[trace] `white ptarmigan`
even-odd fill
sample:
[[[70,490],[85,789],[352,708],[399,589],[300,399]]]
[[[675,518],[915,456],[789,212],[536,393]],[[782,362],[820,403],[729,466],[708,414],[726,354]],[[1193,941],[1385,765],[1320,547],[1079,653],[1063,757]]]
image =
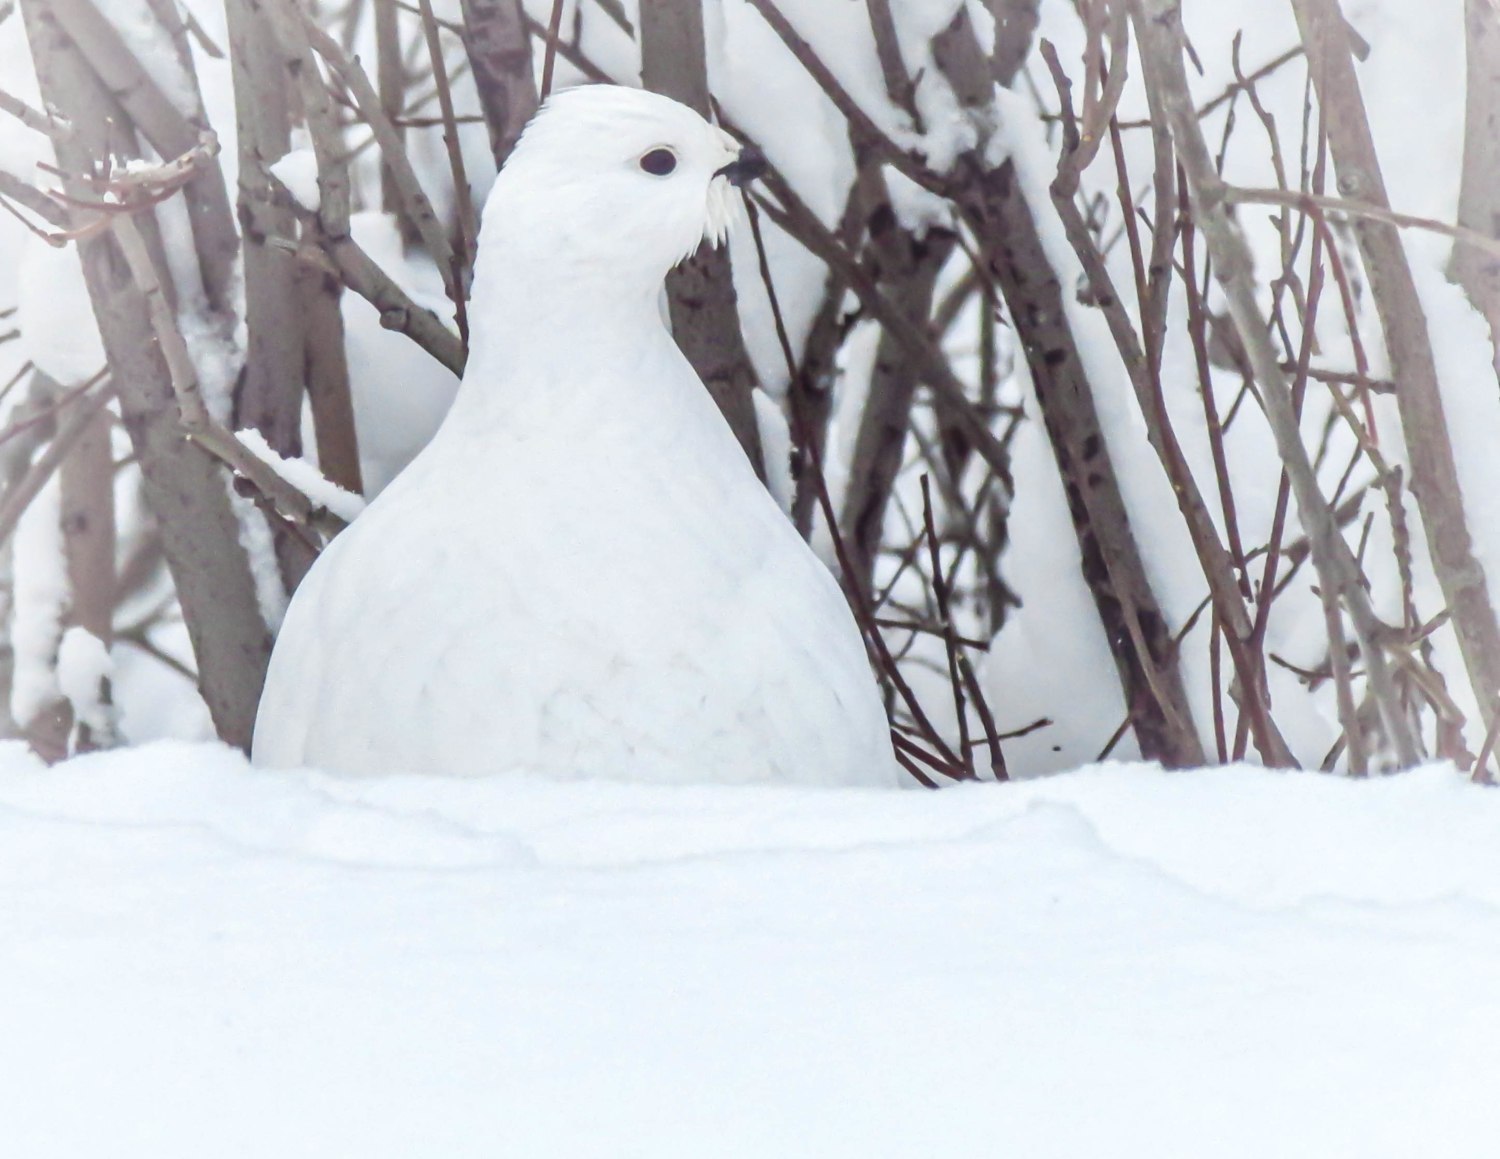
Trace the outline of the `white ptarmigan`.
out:
[[[732,213],[731,179],[745,176],[738,144],[683,105],[648,92],[596,85],[554,95],[529,125],[486,203],[471,304],[472,350],[456,402],[431,444],[322,555],[296,592],[276,643],[253,740],[257,764],[364,774],[401,772],[478,775],[513,771],[642,782],[894,785],[901,780],[861,636],[835,581],[771,498],[660,316],[664,275],[706,239],[722,244]]]

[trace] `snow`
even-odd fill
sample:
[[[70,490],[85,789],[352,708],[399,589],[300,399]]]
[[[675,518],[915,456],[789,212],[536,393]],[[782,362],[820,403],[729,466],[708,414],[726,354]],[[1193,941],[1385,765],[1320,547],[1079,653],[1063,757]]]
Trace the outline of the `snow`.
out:
[[[1493,437],[1486,437],[1500,421],[1500,397],[1490,385],[1494,379],[1495,349],[1486,320],[1471,304],[1462,289],[1446,278],[1447,247],[1443,247],[1441,265],[1415,245],[1407,248],[1415,283],[1428,320],[1443,404],[1458,470],[1463,503],[1474,539],[1474,553],[1486,572],[1491,601],[1500,607],[1500,521],[1489,516],[1495,495],[1500,494],[1500,466],[1493,452]]]
[[[0,749],[0,887],[9,948],[0,959],[0,1101],[9,1152],[30,1157],[287,1156],[809,1157],[1013,1154],[1038,1157],[1488,1156],[1500,1122],[1491,1087],[1500,1062],[1500,1004],[1487,985],[1500,944],[1499,797],[1440,767],[1373,783],[1237,768],[1182,774],[1114,765],[1031,783],[931,793],[712,787],[681,788],[403,777],[350,782],[314,772],[262,774],[219,746],[170,744],[76,759],[48,771],[14,745]]]
[[[848,137],[847,123],[813,79],[799,65],[761,16],[743,0],[733,0],[709,7],[714,17],[706,23],[712,88],[735,123],[751,137],[825,225],[837,226],[854,174],[853,161],[845,148],[829,149],[829,142],[841,142]],[[857,24],[861,13],[851,8],[846,12],[835,9],[840,18]],[[786,117],[793,115],[803,131],[785,133]]]
[[[203,741],[213,740],[216,735],[207,707],[192,676],[162,664],[156,658],[129,643],[116,640],[111,657],[115,677],[111,691],[124,744],[141,744],[165,739]],[[185,625],[178,620],[158,626],[149,633],[152,645],[184,664],[191,674],[195,659]]]
[[[795,486],[792,474],[792,437],[785,414],[773,399],[760,388],[755,388],[751,394],[762,448],[762,455],[766,476],[766,486],[784,512],[790,512],[794,497]]]
[[[196,297],[177,313],[179,330],[186,344],[196,372],[201,393],[211,416],[220,423],[228,423],[233,412],[233,393],[245,360],[245,346],[208,307],[201,293],[201,281],[196,280],[196,261],[190,267],[195,273],[194,290],[181,292],[183,300],[196,292]],[[178,240],[191,244],[190,235],[181,234]],[[164,239],[172,235],[164,232]]]
[[[190,120],[196,119],[201,111],[197,85],[180,60],[173,43],[153,13],[150,0],[110,0],[109,4],[100,7],[100,13],[112,23],[127,48],[172,105]]]
[[[404,335],[382,327],[377,310],[357,294],[344,293],[341,300],[362,476],[367,496],[377,495],[432,438],[451,404],[459,382],[453,374]],[[444,294],[441,276],[431,261],[419,253],[406,253],[395,220],[388,214],[363,212],[352,215],[350,232],[357,243],[420,306],[433,310],[440,318],[451,318],[454,309]]]
[[[87,381],[105,367],[105,357],[76,246],[55,247],[30,235],[22,244],[17,271],[17,321],[21,334],[18,345],[30,361],[64,387]]]
[[[287,190],[298,204],[308,213],[317,213],[321,205],[321,191],[318,181],[318,168],[316,156],[311,146],[307,145],[293,149],[268,167],[269,171]]]
[[[64,630],[57,651],[57,681],[59,689],[71,705],[75,719],[92,730],[96,742],[115,735],[114,713],[105,696],[106,683],[113,676],[113,667],[109,652],[103,641],[83,627],[75,625]]]
[[[882,173],[891,206],[901,227],[919,237],[925,236],[934,226],[950,229],[956,228],[955,214],[949,202],[918,185],[903,174],[889,166],[884,166]]]
[[[289,600],[282,578],[270,525],[252,498],[239,492],[233,485],[232,477],[226,476],[225,485],[238,530],[237,539],[246,556],[261,618],[273,634],[278,631],[286,612]]]
[[[155,209],[153,216],[157,224],[165,267],[175,294],[175,311],[201,379],[207,376],[199,363],[200,355],[188,333],[191,329],[204,329],[209,323],[209,311],[197,246],[185,197],[172,197],[164,200]],[[206,404],[220,421],[229,411],[215,409],[216,404],[227,406],[228,386],[207,382],[203,386]],[[156,167],[151,161],[135,163],[147,172]],[[187,323],[187,319],[196,319],[195,324]]]
[[[835,1156],[1489,1156],[1499,1133],[1500,1005],[1489,985],[1500,948],[1500,799],[1442,766],[1372,783],[1235,768],[1179,774],[1116,764],[1015,784],[926,793],[400,776],[351,780],[316,771],[263,772],[218,745],[163,744],[42,767],[17,746],[0,746],[0,1114],[8,1153],[29,1156]],[[1056,723],[1006,745],[1011,768],[1035,775],[1089,761],[1125,714],[1113,665],[1086,589],[1049,445],[1003,331],[1004,399],[1029,413],[1016,435],[1007,582],[1025,598],[984,663],[1002,729],[1050,715]],[[1395,207],[1451,221],[1462,127],[1462,4],[1344,0],[1345,12],[1375,50],[1359,69]],[[192,682],[122,642],[109,658],[95,639],[61,628],[66,598],[54,484],[16,530],[16,706],[34,711],[63,694],[96,707],[98,676],[112,671],[122,731],[131,739],[212,734]],[[852,173],[844,120],[745,0],[705,6],[714,92],[827,225],[840,222]],[[1430,322],[1478,553],[1500,586],[1500,529],[1483,515],[1500,482],[1491,445],[1497,404],[1484,325],[1444,278],[1448,242],[1405,235]],[[856,0],[780,0],[880,125],[940,164],[972,136],[931,62],[927,41],[960,0],[892,0],[927,132],[919,137],[884,92],[864,9]],[[454,396],[454,378],[350,293],[343,306],[365,479],[375,495],[431,438]],[[0,383],[29,356],[65,386],[91,377],[104,361],[74,249],[50,250],[0,213],[0,310],[17,304],[22,340],[0,344]],[[1108,337],[1080,318],[1131,510],[1174,627],[1203,595]],[[482,504],[461,493],[423,510],[458,545],[568,489],[597,494],[624,476],[592,462],[589,442]],[[1205,101],[1229,81],[1230,38],[1242,27],[1247,70],[1294,43],[1290,8],[1255,0],[1186,5]],[[178,203],[163,217],[195,364],[221,418],[241,355],[197,301]],[[1247,542],[1263,541],[1275,495],[1266,432],[1249,409],[1228,438],[1235,493]],[[359,243],[421,303],[452,317],[436,271],[379,212],[354,219]],[[767,248],[794,347],[823,297],[823,268],[767,221]],[[839,354],[840,421],[830,433],[828,476],[837,496],[879,329],[863,321]],[[1043,210],[1057,137],[1042,141],[1031,102],[1013,98],[984,155],[1015,158]],[[749,344],[772,400],[786,377],[753,253],[742,231],[733,249]],[[191,110],[197,97],[141,0],[111,0],[106,9],[175,104]],[[638,81],[638,49],[597,3],[568,2],[564,30],[613,76]],[[1273,669],[1276,716],[1300,753],[1318,758],[1336,729],[1327,700]],[[1277,602],[1270,649],[1305,667],[1321,661],[1321,611],[1304,583]],[[1198,478],[1207,481],[1191,359],[1167,349],[1168,406]],[[231,190],[237,158],[229,63],[195,55]],[[386,549],[375,587],[414,577],[420,597],[469,589],[445,563]],[[1270,182],[1264,137],[1241,102],[1225,175],[1249,186]],[[281,580],[263,520],[236,497],[269,621],[281,617]],[[584,592],[596,578],[555,523],[533,541],[561,592]],[[413,158],[445,221],[454,200],[440,129],[410,129]],[[1296,62],[1258,85],[1292,151],[1303,102],[1304,67]],[[43,139],[0,117],[0,167],[42,184]],[[36,105],[19,17],[0,23],[0,69],[6,89]],[[1074,5],[1044,5],[1042,32],[1074,63],[1084,46]],[[902,224],[946,222],[942,205],[890,173]],[[1244,211],[1263,278],[1279,266],[1266,211]],[[1323,310],[1319,360],[1350,363],[1340,311]],[[483,126],[463,126],[464,155],[478,194],[489,181]],[[511,664],[494,648],[472,670],[490,677],[578,647],[565,639]],[[295,197],[317,204],[306,155],[277,163]],[[756,394],[768,459],[784,463],[785,427]],[[150,639],[191,664],[185,627],[169,614]],[[1455,697],[1470,703],[1448,629],[1434,639]],[[1207,685],[1202,630],[1184,653],[1198,710]],[[1149,174],[1149,133],[1128,133],[1124,148],[1137,181]],[[1423,615],[1441,606],[1421,552],[1414,562]],[[219,0],[187,0],[227,48]],[[959,369],[973,362],[967,319],[948,336]],[[1358,323],[1381,373],[1379,333],[1366,298]],[[1399,456],[1399,426],[1381,398],[1381,447]],[[1043,224],[1070,287],[1075,268],[1049,217]],[[316,498],[321,479],[294,462],[288,477]],[[125,541],[146,525],[136,505],[121,503]],[[375,150],[355,159],[362,189],[374,189]],[[454,74],[460,112],[473,111],[472,78]],[[361,21],[352,48],[373,61],[371,21]],[[981,0],[967,0],[982,39],[994,29]],[[1113,196],[1107,154],[1087,183]],[[1385,573],[1372,576],[1384,611],[1394,591]],[[1143,112],[1134,77],[1121,118]],[[1387,555],[1377,518],[1368,558]],[[503,558],[482,581],[510,582]],[[392,669],[424,657],[392,649]],[[1221,404],[1239,384],[1217,374]]]

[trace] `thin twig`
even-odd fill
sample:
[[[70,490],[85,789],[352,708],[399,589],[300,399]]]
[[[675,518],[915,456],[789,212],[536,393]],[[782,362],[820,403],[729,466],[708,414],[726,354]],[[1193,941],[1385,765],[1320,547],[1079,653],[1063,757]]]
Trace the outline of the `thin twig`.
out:
[[[1476,783],[1491,785],[1495,783],[1495,778],[1488,770],[1488,762],[1500,737],[1500,701],[1497,701],[1495,710],[1492,714],[1491,720],[1475,763],[1471,779]]]
[[[565,0],[554,0],[546,33],[546,42],[539,98],[544,102],[550,95],[553,87],[555,64],[558,50],[562,16]]]
[[[1379,222],[1401,228],[1421,230],[1442,235],[1494,257],[1500,257],[1500,241],[1470,228],[1433,219],[1404,213],[1363,202],[1304,191],[1298,191],[1225,185],[1222,195],[1228,204],[1252,204],[1285,207],[1311,214],[1317,211],[1342,214],[1352,218]]]
[[[342,520],[315,504],[241,444],[237,438],[211,415],[204,400],[195,367],[156,272],[149,250],[131,214],[122,212],[110,223],[137,289],[145,301],[153,332],[168,370],[184,428],[196,442],[256,488],[288,523],[298,528],[316,529],[330,536],[345,526]],[[315,551],[319,545],[311,540],[309,544]]]
[[[7,443],[12,439],[55,416],[60,411],[96,386],[108,373],[108,369],[104,368],[84,382],[60,395],[36,412],[7,426],[0,434],[0,445]]]
[[[948,185],[942,176],[932,171],[918,156],[903,149],[883,132],[839,81],[830,69],[771,0],[748,0],[859,135],[876,147],[884,160],[920,186],[943,196]]]
[[[477,222],[462,154],[451,87],[430,0],[419,0],[443,126],[443,138],[449,161],[454,190],[457,225],[457,244],[453,246],[451,280],[458,293],[454,299],[456,322],[461,340],[466,350],[470,339],[466,303],[468,277],[476,250]]]
[[[1369,685],[1397,763],[1410,768],[1420,759],[1419,743],[1400,710],[1389,666],[1381,647],[1381,629],[1359,569],[1339,531],[1301,439],[1289,384],[1269,337],[1254,287],[1253,264],[1247,243],[1226,210],[1225,185],[1218,176],[1191,103],[1183,59],[1186,49],[1180,9],[1174,0],[1134,0],[1134,14],[1148,83],[1160,89],[1197,217],[1233,322],[1255,371],[1278,451],[1287,467],[1301,518],[1308,533],[1322,597],[1330,602],[1329,627],[1337,627],[1337,605],[1347,610],[1365,663]]]
[[[398,132],[385,113],[379,96],[357,59],[348,56],[338,42],[317,26],[312,17],[298,6],[296,10],[312,47],[349,91],[380,146],[383,158],[402,197],[406,217],[417,231],[443,277],[446,291],[457,313],[463,309],[464,291],[456,278],[453,248],[418,178]]]
[[[969,731],[966,702],[959,662],[959,646],[954,635],[947,584],[942,571],[941,555],[931,497],[928,474],[924,473],[920,478],[925,532],[932,572],[931,583],[945,648],[954,703],[956,724],[959,732],[959,751],[965,762],[965,770],[971,778],[974,774],[969,751]]]
[[[855,617],[877,657],[883,674],[889,678],[928,742],[942,759],[924,755],[922,759],[955,780],[964,777],[964,764],[947,744],[928,718],[892,656],[881,632],[874,622],[874,615],[853,579],[854,571],[829,494],[820,456],[802,428],[794,409],[791,417],[794,438],[807,450],[819,505],[827,525],[841,571],[850,581],[845,586]],[[760,273],[774,314],[780,315],[780,307],[769,265],[755,204],[747,193],[744,201],[758,255]],[[795,377],[797,367],[782,323],[778,328],[790,376]]]
[[[73,129],[65,119],[37,110],[0,88],[0,112],[12,116],[28,127],[51,138],[70,135]]]
[[[95,390],[71,416],[28,470],[0,499],[0,544],[9,539],[22,516],[87,430],[98,413],[113,395],[106,387]]]

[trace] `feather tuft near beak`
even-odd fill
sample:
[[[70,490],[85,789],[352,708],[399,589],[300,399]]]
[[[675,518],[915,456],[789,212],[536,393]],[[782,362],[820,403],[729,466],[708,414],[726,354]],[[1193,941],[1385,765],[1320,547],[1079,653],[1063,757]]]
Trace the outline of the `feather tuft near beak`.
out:
[[[769,165],[764,155],[757,149],[751,146],[745,146],[741,151],[736,160],[719,169],[714,176],[725,176],[731,184],[741,188],[762,176],[768,171]]]

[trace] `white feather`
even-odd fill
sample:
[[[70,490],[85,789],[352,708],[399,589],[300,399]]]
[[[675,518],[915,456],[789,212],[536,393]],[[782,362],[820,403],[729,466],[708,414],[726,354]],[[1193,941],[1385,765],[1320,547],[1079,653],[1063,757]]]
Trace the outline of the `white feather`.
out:
[[[857,628],[837,586],[759,482],[707,392],[662,325],[658,304],[663,277],[683,254],[728,230],[733,201],[719,171],[737,155],[732,142],[682,105],[638,90],[588,88],[555,96],[532,123],[494,187],[487,206],[473,293],[471,358],[454,407],[432,443],[320,557],[293,600],[273,657],[253,746],[259,763],[346,771],[484,774],[513,770],[630,780],[894,785],[898,778],[881,705]],[[671,175],[651,176],[638,162],[655,148],[671,148],[679,161]]]

